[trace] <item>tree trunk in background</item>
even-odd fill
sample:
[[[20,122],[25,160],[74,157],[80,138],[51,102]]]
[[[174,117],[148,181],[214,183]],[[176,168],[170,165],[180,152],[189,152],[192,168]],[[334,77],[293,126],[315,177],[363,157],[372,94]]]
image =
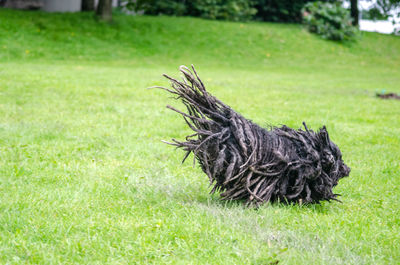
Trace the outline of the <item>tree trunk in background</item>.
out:
[[[111,21],[112,17],[112,0],[99,0],[97,8],[96,13],[100,18],[101,19],[107,21]]]
[[[82,0],[81,6],[81,10],[84,11],[93,11],[94,9],[94,0]]]
[[[350,0],[351,6],[351,16],[353,19],[353,24],[354,26],[358,26],[359,22],[359,15],[358,4],[358,0]]]

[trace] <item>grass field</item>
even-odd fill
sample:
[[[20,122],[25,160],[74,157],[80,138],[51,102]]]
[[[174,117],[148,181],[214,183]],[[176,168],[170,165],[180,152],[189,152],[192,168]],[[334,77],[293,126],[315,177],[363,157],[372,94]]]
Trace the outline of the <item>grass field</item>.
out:
[[[343,44],[325,41],[307,32],[299,25],[218,22],[189,18],[157,17],[129,17],[116,14],[112,24],[96,23],[91,14],[54,14],[0,10],[0,264],[278,264],[400,264],[400,101],[380,100],[373,95],[382,90],[400,93],[400,38],[365,32],[358,42]],[[298,129],[304,120],[313,129],[326,125],[334,142],[341,148],[345,162],[352,168],[350,177],[343,179],[335,189],[343,202],[304,206],[266,205],[257,210],[244,208],[241,204],[220,202],[218,195],[209,196],[208,179],[197,166],[193,169],[190,162],[179,165],[184,153],[164,144],[160,140],[181,139],[190,132],[181,117],[163,107],[167,104],[183,107],[160,90],[145,90],[152,85],[169,85],[160,75],[166,73],[177,76],[180,64],[194,64],[210,92],[247,117],[263,126],[284,124]]]

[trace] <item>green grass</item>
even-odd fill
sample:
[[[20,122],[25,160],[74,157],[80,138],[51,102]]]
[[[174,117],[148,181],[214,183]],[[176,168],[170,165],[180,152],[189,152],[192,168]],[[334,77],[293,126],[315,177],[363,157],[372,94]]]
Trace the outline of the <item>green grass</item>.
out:
[[[375,99],[374,92],[384,90],[400,93],[400,38],[365,32],[357,43],[339,44],[322,40],[297,25],[217,22],[190,18],[154,17],[131,17],[115,14],[114,24],[96,23],[91,14],[54,14],[14,11],[0,9],[0,264],[152,264],[270,264],[379,264],[399,264],[400,253],[400,101]],[[351,177],[342,180],[335,189],[343,202],[306,206],[265,205],[258,210],[244,208],[241,204],[220,202],[218,195],[210,196],[207,177],[198,167],[192,168],[191,163],[179,165],[184,153],[161,143],[161,139],[182,138],[190,132],[182,119],[163,107],[168,103],[181,107],[160,90],[145,90],[148,86],[169,84],[159,76],[165,72],[176,76],[179,64],[195,64],[209,91],[247,117],[263,126],[282,124],[297,128],[305,121],[314,129],[326,124],[333,140],[340,146],[346,163],[352,168]]]

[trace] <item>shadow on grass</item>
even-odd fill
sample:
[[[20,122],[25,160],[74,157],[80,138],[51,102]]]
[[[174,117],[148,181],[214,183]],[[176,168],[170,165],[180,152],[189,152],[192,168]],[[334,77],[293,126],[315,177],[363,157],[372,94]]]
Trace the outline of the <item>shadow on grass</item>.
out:
[[[326,214],[330,212],[332,208],[333,204],[338,202],[323,202],[320,204],[299,204],[284,202],[270,202],[259,205],[246,205],[246,201],[242,200],[224,200],[220,199],[218,194],[213,194],[208,196],[210,197],[202,196],[192,197],[191,202],[195,202],[200,204],[204,206],[221,208],[228,209],[235,209],[239,208],[246,209],[251,209],[256,212],[261,211],[268,208],[279,209],[288,209],[301,212],[308,211],[321,214]]]

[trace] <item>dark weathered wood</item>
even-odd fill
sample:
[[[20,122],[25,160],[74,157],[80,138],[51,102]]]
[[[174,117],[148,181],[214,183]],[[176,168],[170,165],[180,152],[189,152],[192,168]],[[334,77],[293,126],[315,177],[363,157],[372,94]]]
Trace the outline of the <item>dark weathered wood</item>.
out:
[[[186,153],[185,160],[188,154],[192,152],[203,170],[208,176],[213,187],[211,192],[221,192],[221,198],[228,200],[238,199],[246,200],[248,204],[257,204],[273,201],[304,203],[318,203],[323,200],[336,200],[338,194],[334,194],[332,190],[337,184],[339,179],[349,175],[350,169],[344,164],[340,150],[330,139],[325,126],[317,132],[309,130],[304,122],[304,129],[295,130],[285,126],[266,129],[262,128],[248,120],[214,97],[207,92],[203,83],[192,66],[192,70],[182,65],[180,69],[184,77],[182,81],[163,75],[171,81],[172,89],[160,87],[181,100],[187,109],[187,114],[168,105],[171,110],[178,112],[195,133],[186,137],[186,141],[180,141],[173,139],[169,144],[182,148]]]

